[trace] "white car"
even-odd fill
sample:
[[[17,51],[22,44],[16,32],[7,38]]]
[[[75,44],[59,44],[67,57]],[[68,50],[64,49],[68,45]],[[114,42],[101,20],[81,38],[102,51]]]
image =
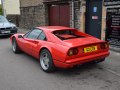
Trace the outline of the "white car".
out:
[[[17,29],[16,25],[8,21],[5,17],[0,15],[0,36],[8,35],[12,35],[16,33],[17,33]]]

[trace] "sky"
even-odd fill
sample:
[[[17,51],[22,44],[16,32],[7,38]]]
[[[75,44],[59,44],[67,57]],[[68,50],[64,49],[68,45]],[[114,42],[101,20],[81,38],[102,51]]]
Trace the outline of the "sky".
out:
[[[1,4],[1,0],[0,0],[0,4]]]

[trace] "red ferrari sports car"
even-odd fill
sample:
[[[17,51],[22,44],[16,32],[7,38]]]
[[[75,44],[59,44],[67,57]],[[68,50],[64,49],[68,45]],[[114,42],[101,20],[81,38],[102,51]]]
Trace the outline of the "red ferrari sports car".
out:
[[[42,27],[37,27],[25,34],[15,34],[10,37],[10,38],[12,45],[13,51],[14,53],[18,53],[21,51],[22,51],[36,58],[40,61],[40,65],[43,71],[48,72],[54,71],[56,67],[63,68],[70,68],[84,63],[91,62],[100,62],[105,60],[105,56],[106,58],[109,54],[109,44],[106,42],[96,38],[90,35],[80,32],[80,31],[73,28],[64,27],[60,26],[44,26]]]

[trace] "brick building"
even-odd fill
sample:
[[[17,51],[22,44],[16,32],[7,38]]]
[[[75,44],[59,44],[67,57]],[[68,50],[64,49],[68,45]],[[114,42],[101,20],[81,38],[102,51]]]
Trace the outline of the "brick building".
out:
[[[66,0],[20,0],[20,10],[21,14],[20,19],[20,27],[27,28],[32,28],[36,26],[53,25],[57,25],[73,27],[81,30],[82,31],[92,35],[92,32],[94,34],[96,34],[92,36],[95,36],[103,39],[104,37],[105,24],[103,23],[105,19],[100,17],[102,17],[102,5],[103,1],[101,0]],[[93,11],[92,15],[89,11],[91,10]],[[95,29],[91,28],[94,27],[95,24],[96,28]],[[88,31],[88,29],[91,29],[91,31]],[[94,5],[96,6],[91,6]],[[90,10],[89,9],[90,7]],[[88,22],[89,21],[91,22]],[[95,31],[92,31],[93,30]]]
[[[21,6],[20,5],[21,13],[21,19],[20,26],[22,27],[29,28],[40,25],[54,25],[54,23],[57,25],[63,25],[65,24],[67,26],[72,26],[72,20],[71,22],[72,18],[72,4],[71,0],[20,0]],[[80,24],[80,11],[79,13],[80,9],[80,1],[77,1],[76,3],[76,7],[77,6],[75,11],[76,13],[75,27],[78,28],[79,28]],[[62,21],[63,20],[67,18],[67,22],[63,21],[64,22],[66,23],[63,24],[59,17],[63,17]],[[56,22],[51,20],[50,21],[50,17],[51,19],[55,19],[57,18]],[[64,15],[58,16],[63,13],[64,13]],[[53,14],[56,16],[51,15]],[[61,9],[61,10],[58,9],[62,8]],[[65,12],[68,11],[67,13]],[[57,15],[54,14],[56,13]],[[67,10],[64,10],[65,9]]]

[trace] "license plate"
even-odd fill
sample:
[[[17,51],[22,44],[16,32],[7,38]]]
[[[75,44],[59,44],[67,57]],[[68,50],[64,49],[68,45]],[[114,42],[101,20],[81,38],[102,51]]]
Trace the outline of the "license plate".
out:
[[[93,52],[93,51],[97,51],[97,46],[90,46],[92,47],[88,47],[84,48],[84,53]]]
[[[10,31],[2,31],[1,33],[3,34],[10,33]]]

